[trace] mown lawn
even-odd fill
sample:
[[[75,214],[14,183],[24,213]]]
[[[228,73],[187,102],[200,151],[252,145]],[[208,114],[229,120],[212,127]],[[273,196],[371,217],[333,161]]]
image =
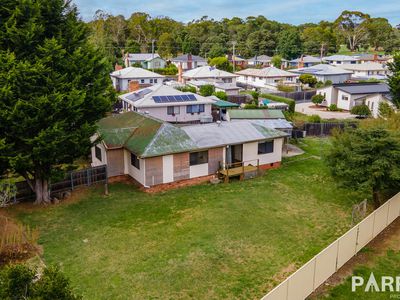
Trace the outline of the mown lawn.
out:
[[[88,299],[258,299],[297,268],[321,250],[350,227],[351,204],[362,200],[356,194],[336,187],[320,157],[329,141],[318,139],[306,139],[303,145],[307,154],[286,160],[280,169],[268,171],[264,176],[256,179],[214,186],[207,184],[151,195],[139,191],[133,186],[122,184],[111,184],[109,196],[102,196],[103,188],[93,188],[84,193],[80,200],[44,209],[27,210],[16,207],[11,211],[22,221],[40,229],[40,242],[44,250],[44,258],[47,264],[60,264],[76,290]]]

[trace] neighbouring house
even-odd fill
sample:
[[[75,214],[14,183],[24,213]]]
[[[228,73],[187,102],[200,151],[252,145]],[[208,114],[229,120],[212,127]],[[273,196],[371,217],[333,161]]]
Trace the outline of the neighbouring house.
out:
[[[230,54],[226,56],[229,62],[237,69],[242,69],[247,67],[247,60],[243,57],[239,55],[232,55]]]
[[[300,58],[294,59],[290,61],[289,62],[289,66],[292,67],[302,68],[309,67],[319,64],[321,64],[322,60],[320,59],[322,58],[305,55],[306,56],[301,56]]]
[[[338,67],[326,64],[320,64],[309,67],[294,69],[290,70],[290,72],[301,75],[302,74],[306,74],[313,75],[318,81],[325,82],[329,80],[333,83],[342,83],[350,79],[353,73],[352,71],[346,70],[341,67]]]
[[[345,64],[341,65],[341,68],[347,70],[352,71],[353,73],[352,77],[356,79],[366,79],[364,80],[373,79],[377,79],[384,80],[386,79],[388,74],[389,74],[389,71],[387,66],[381,63],[375,62],[364,62],[366,63],[354,64]]]
[[[247,65],[253,67],[261,66],[264,67],[268,67],[272,65],[272,57],[271,57],[267,55],[259,55],[261,56],[256,56],[247,60]]]
[[[379,117],[379,104],[383,102],[388,104],[392,109],[396,111],[397,110],[396,106],[393,102],[391,94],[386,93],[382,94],[378,93],[377,94],[367,95],[365,99],[365,103],[369,108],[373,117],[375,118]]]
[[[361,63],[374,62],[384,64],[386,64],[392,57],[388,55],[374,54],[357,54],[359,55],[354,55],[359,61]]]
[[[333,55],[331,56],[323,57],[322,60],[327,63],[333,65],[351,64],[355,64],[359,63],[359,59],[357,57],[345,55]]]
[[[108,177],[129,176],[142,186],[147,188],[159,185],[188,181],[198,182],[212,178],[222,169],[226,169],[234,162],[246,166],[259,166],[262,170],[277,167],[281,164],[283,143],[287,134],[249,121],[216,123],[178,127],[166,122],[135,112],[127,112],[122,114],[111,116],[98,121],[98,132],[92,139],[93,141],[100,137],[102,141],[91,149],[92,157],[92,166],[108,165]]]
[[[136,111],[140,113],[147,114],[164,121],[178,123],[212,122],[211,110],[212,100],[202,96],[188,92],[182,92],[172,87],[160,84],[143,89],[118,96],[122,103],[122,108],[126,111]]]
[[[133,91],[132,89],[130,90],[130,82],[135,82],[136,89],[139,89],[164,82],[165,76],[150,71],[142,68],[130,67],[126,68],[122,69],[112,72],[110,75],[114,88],[118,91],[129,91],[127,90]]]
[[[232,83],[227,83],[223,82],[220,80],[215,81],[213,80],[209,81],[205,80],[191,80],[187,82],[187,85],[195,87],[198,92],[201,87],[201,86],[208,85],[213,85],[215,89],[216,92],[220,91],[225,92],[227,96],[239,95],[240,87],[236,86],[236,84]]]
[[[260,88],[270,90],[277,90],[279,85],[299,87],[298,80],[299,75],[283,70],[279,69],[275,67],[266,67],[268,68],[258,69],[250,68],[239,71],[234,74],[239,76],[236,82],[245,88],[249,86],[255,88]]]
[[[232,122],[247,120],[256,121],[257,123],[262,125],[268,128],[271,128],[283,131],[288,133],[290,137],[293,127],[291,123],[287,121],[282,111],[278,109],[231,109],[227,111],[226,120]]]
[[[226,121],[226,116],[228,109],[237,108],[241,107],[240,106],[239,104],[228,101],[222,100],[217,97],[213,95],[208,97],[209,98],[213,100],[214,102],[212,105],[212,109],[213,121]]]
[[[190,54],[185,54],[171,59],[171,63],[178,67],[180,67],[181,66],[184,71],[191,70],[200,67],[207,66],[207,61],[203,58],[202,57]]]
[[[325,99],[322,105],[329,106],[334,103],[340,109],[346,110],[350,111],[354,106],[364,104],[368,104],[366,99],[372,96],[375,95],[378,97],[372,99],[370,98],[370,103],[378,103],[376,104],[369,104],[371,111],[376,110],[379,105],[377,99],[384,101],[384,99],[388,99],[390,92],[388,84],[372,83],[345,83],[343,84],[335,84],[331,86],[322,88],[317,90],[317,94],[324,95]]]
[[[203,80],[211,81],[227,83],[235,84],[236,82],[236,78],[239,76],[232,73],[226,71],[220,70],[214,67],[208,66],[202,66],[204,67],[200,67],[184,72],[182,76],[184,83],[185,83],[192,80],[196,80],[205,81]]]
[[[160,55],[156,53],[127,53],[125,56],[125,66],[128,67],[141,65],[142,68],[147,69],[161,69],[166,67],[166,61],[160,57]]]

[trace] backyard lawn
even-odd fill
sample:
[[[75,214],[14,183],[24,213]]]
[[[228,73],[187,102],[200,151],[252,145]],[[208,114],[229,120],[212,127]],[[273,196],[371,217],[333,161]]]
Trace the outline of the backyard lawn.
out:
[[[151,195],[138,191],[135,187],[124,184],[114,184],[110,186],[110,196],[102,196],[103,188],[94,188],[80,193],[80,199],[45,209],[11,208],[10,212],[26,223],[39,228],[44,260],[48,264],[59,264],[78,292],[88,299],[258,299],[297,268],[350,228],[352,203],[361,201],[360,197],[349,191],[338,188],[330,177],[321,157],[329,140],[322,139],[306,139],[303,143],[306,154],[286,160],[281,168],[269,171],[261,178],[216,185],[206,184]]]

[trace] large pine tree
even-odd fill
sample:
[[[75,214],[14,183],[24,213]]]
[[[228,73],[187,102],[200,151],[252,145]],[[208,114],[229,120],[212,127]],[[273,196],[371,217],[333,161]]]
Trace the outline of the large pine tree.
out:
[[[0,167],[9,169],[23,176],[28,182],[36,194],[36,203],[50,202],[48,191],[49,179],[53,171],[63,164],[70,164],[77,158],[88,153],[91,143],[89,138],[96,131],[95,124],[110,108],[113,94],[108,73],[109,69],[108,64],[87,41],[87,25],[78,18],[77,10],[69,1],[59,0],[2,0],[0,7],[0,139],[2,143],[1,162]]]

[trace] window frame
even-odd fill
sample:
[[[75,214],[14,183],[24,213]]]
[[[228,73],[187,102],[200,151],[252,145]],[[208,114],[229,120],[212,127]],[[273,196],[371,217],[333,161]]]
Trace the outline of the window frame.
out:
[[[208,164],[209,159],[208,156],[208,150],[204,150],[204,151],[191,152],[189,155],[189,166],[194,166],[204,164]],[[203,155],[205,156],[202,156]]]
[[[140,170],[140,159],[135,154],[131,152],[131,158],[130,156],[131,162],[131,166],[135,167],[136,169]]]
[[[180,106],[167,106],[167,115],[173,115],[171,116],[178,115],[180,114]],[[172,108],[172,112],[171,110]]]
[[[274,140],[267,140],[269,141],[259,142],[258,145],[258,155],[269,154],[274,152]]]
[[[103,152],[101,148],[97,145],[95,145],[95,155],[96,159],[97,159],[102,162],[102,152]]]

